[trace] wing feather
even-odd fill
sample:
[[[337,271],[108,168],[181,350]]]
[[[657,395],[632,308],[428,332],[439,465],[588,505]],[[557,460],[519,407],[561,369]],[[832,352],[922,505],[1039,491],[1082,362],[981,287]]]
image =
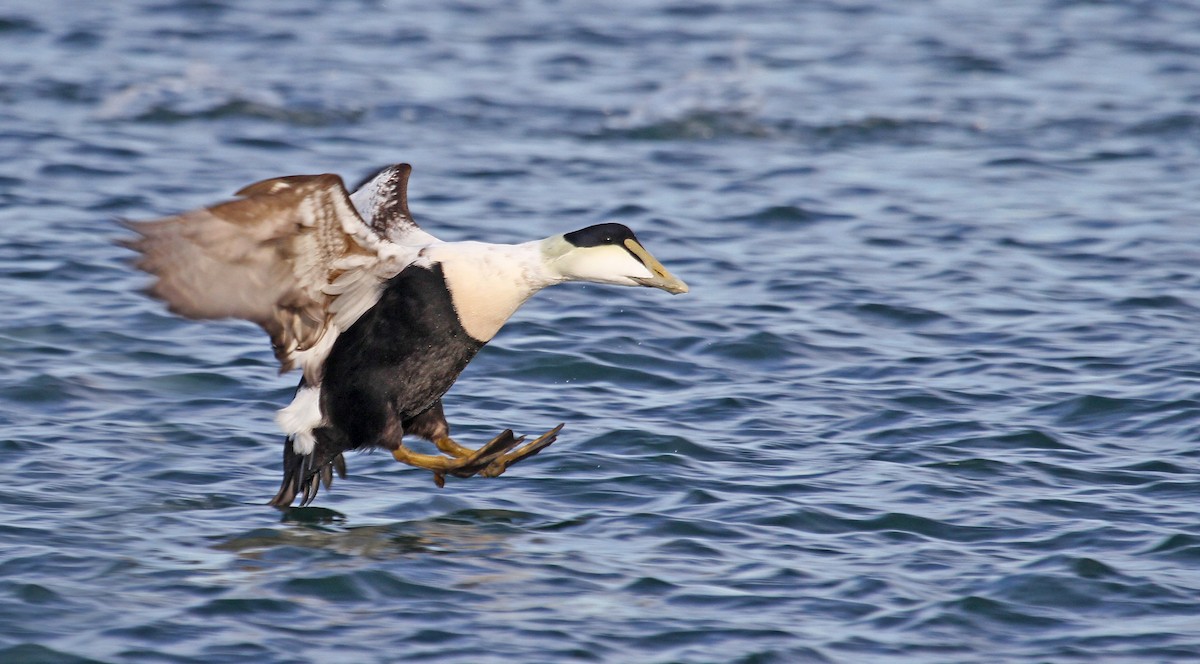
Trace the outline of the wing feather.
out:
[[[160,219],[126,224],[140,236],[123,244],[142,254],[135,265],[158,278],[149,288],[150,294],[165,301],[172,311],[192,319],[239,318],[254,322],[267,330],[283,372],[300,363],[310,384],[320,383],[320,368],[335,336],[377,302],[382,283],[416,259],[418,248],[397,246],[362,220],[339,175],[325,174],[279,177],[249,185],[236,194],[242,198]]]
[[[419,228],[409,210],[407,198],[407,185],[412,169],[406,162],[385,167],[365,179],[350,197],[362,217],[380,236],[400,245],[429,244],[438,240]]]

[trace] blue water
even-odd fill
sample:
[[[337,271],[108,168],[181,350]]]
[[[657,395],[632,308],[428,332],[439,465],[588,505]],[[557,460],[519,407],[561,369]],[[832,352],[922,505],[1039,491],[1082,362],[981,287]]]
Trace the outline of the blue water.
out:
[[[1170,0],[962,2],[669,2],[237,3],[227,0],[98,3],[10,0],[0,7],[0,468],[0,662],[1182,662],[1200,660],[1200,7]],[[446,401],[460,439],[477,445],[507,426],[532,435],[565,421],[559,443],[496,480],[454,480],[438,491],[428,475],[378,454],[349,457],[350,476],[308,509],[282,513],[263,505],[278,486],[281,440],[272,419],[296,380],[278,376],[264,334],[247,323],[182,321],[143,296],[113,218],[149,218],[216,201],[261,177],[338,171],[350,181],[396,160],[413,163],[412,206],[425,228],[443,238],[518,242],[605,221],[625,222],[693,290],[687,296],[573,284],[539,294],[469,367]]]

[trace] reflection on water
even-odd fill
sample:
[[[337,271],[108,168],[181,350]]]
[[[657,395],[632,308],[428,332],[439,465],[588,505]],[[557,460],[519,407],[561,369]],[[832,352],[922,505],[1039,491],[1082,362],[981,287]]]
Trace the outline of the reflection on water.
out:
[[[492,525],[510,523],[521,517],[521,513],[498,510],[473,510],[422,520],[383,525],[347,525],[348,517],[340,512],[325,508],[309,506],[286,509],[281,518],[282,527],[273,529],[256,529],[215,544],[214,548],[251,557],[262,550],[288,546],[324,550],[346,555],[382,558],[420,553],[494,551],[506,538]]]

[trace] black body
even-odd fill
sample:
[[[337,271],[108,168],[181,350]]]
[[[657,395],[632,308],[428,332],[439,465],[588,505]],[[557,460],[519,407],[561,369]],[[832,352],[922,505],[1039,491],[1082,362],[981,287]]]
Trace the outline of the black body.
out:
[[[429,439],[450,433],[439,401],[484,343],[469,336],[459,322],[440,264],[428,269],[411,265],[387,283],[379,301],[336,340],[325,363],[321,392],[321,409],[328,424],[313,430],[317,442],[312,454],[302,457],[293,451],[290,439],[285,445],[283,485],[271,504],[287,506],[303,487],[305,504],[315,497],[319,478],[329,481],[333,469],[344,475],[343,451],[377,447],[394,450],[406,433]]]

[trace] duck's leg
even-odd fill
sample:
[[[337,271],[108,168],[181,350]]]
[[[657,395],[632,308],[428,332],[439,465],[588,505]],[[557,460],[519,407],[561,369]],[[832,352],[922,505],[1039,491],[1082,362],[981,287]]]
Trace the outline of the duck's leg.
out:
[[[444,460],[455,466],[442,469],[428,468],[434,471],[435,482],[440,488],[444,483],[444,475],[449,474],[459,477],[469,477],[476,474],[487,477],[495,477],[503,474],[509,465],[536,454],[554,442],[563,425],[554,428],[521,448],[509,451],[525,440],[525,435],[515,439],[511,431],[507,430],[478,450],[460,444],[450,437],[449,429],[440,400],[426,411],[404,423],[405,432],[431,440],[439,450],[452,458]],[[492,448],[501,439],[509,443],[499,456],[487,454],[488,462],[482,465],[481,451]],[[410,451],[405,457],[420,456],[428,459],[429,455],[416,455]],[[454,460],[468,460],[459,465],[454,464]]]
[[[504,473],[508,466],[538,453],[554,442],[564,425],[560,424],[531,442],[519,448],[505,453],[495,458],[485,467],[481,469],[470,468],[470,472],[452,470],[448,473],[460,477],[466,477],[477,473],[485,477],[496,477]],[[458,443],[447,435],[436,438],[433,442],[442,452],[457,458],[469,458],[475,451]],[[525,435],[515,439],[513,447],[526,439]],[[511,434],[511,430],[504,433]]]
[[[393,457],[399,462],[416,467],[433,471],[435,482],[439,487],[444,486],[444,477],[447,473],[462,477],[472,476],[487,468],[495,461],[499,459],[510,449],[520,443],[520,439],[515,438],[511,430],[506,430],[483,446],[463,457],[450,457],[418,453],[401,444],[392,450]]]
[[[462,445],[450,438],[448,434],[442,434],[431,440],[440,451],[452,457],[463,458],[471,455],[475,450]]]
[[[520,448],[507,452],[496,458],[484,468],[468,474],[462,474],[457,471],[449,471],[453,476],[465,477],[476,473],[485,477],[496,477],[502,474],[508,466],[536,454],[554,442],[564,425],[561,424],[536,439]],[[433,441],[440,451],[457,458],[467,458],[475,451],[458,443],[448,436],[438,437]],[[526,437],[522,436],[516,439],[514,446],[524,441]]]

